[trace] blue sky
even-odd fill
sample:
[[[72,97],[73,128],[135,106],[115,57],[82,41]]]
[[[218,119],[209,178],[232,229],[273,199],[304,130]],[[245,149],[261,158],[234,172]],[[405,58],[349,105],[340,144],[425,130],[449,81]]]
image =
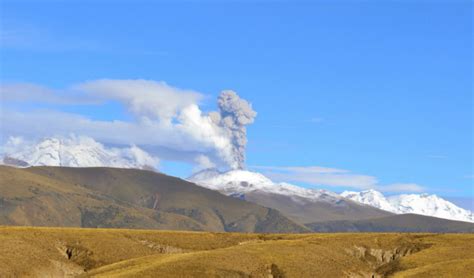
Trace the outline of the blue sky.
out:
[[[109,1],[68,3],[60,1],[43,2],[1,1],[1,84],[34,84],[53,90],[62,90],[87,81],[102,79],[141,79],[163,81],[172,86],[199,92],[203,97],[199,104],[203,112],[216,110],[216,98],[222,89],[231,89],[250,102],[258,115],[254,124],[248,126],[247,165],[252,169],[275,174],[283,168],[284,179],[306,186],[339,191],[352,188],[346,186],[317,184],[300,177],[300,172],[288,168],[313,166],[342,169],[351,174],[374,177],[380,185],[417,184],[427,192],[443,196],[462,198],[465,206],[474,197],[473,181],[472,18],[472,2],[465,1],[334,1],[297,3],[283,2],[181,3],[121,2],[112,5]],[[132,117],[123,104],[113,100],[100,104],[43,102],[31,100],[24,102],[4,101],[5,111],[35,111],[45,109],[70,113],[101,121],[128,120]],[[161,159],[160,170],[166,173],[186,177],[195,166],[177,159]],[[3,138],[18,134],[4,129]]]

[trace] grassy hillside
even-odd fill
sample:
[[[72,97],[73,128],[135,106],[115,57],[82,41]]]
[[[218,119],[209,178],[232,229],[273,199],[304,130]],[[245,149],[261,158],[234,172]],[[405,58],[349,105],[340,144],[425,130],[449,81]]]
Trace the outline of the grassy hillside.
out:
[[[315,232],[424,232],[447,233],[461,233],[463,232],[474,233],[474,223],[448,220],[427,216],[412,214],[405,214],[401,215],[394,215],[386,217],[371,219],[352,221],[332,221],[307,224],[308,227]]]
[[[254,203],[227,196],[180,179],[151,171],[129,169],[101,168],[34,167],[21,169],[4,166],[0,166],[0,225],[117,228],[129,228],[175,230],[282,233],[323,232],[474,232],[474,224],[447,220],[417,215],[394,215],[371,208],[346,202],[338,204],[320,202],[310,203],[277,195],[264,197],[250,194],[246,197],[266,206],[281,209],[284,215],[278,210],[261,206]],[[365,219],[332,221],[326,219],[352,219],[357,217]],[[304,225],[310,219],[320,221]]]
[[[257,234],[131,230],[63,228],[0,227],[0,276],[56,276],[73,275],[105,277],[142,277],[146,276],[175,277],[347,277],[382,277],[386,276],[401,277],[470,277],[474,272],[474,234],[278,234]]]
[[[95,168],[35,167],[22,169],[0,166],[0,225],[54,226],[136,228],[146,228],[176,230],[259,232],[304,232],[308,229],[293,222],[275,210],[223,195],[217,192],[200,187],[180,179],[149,171],[129,169]]]

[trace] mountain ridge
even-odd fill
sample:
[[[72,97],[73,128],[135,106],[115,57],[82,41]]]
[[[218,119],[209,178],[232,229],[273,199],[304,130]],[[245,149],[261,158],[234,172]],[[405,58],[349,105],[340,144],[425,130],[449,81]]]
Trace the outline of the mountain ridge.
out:
[[[243,194],[242,199],[223,195],[217,191],[205,188],[178,178],[147,170],[94,167],[81,168],[73,167],[56,167],[48,166],[21,168],[0,165],[0,225],[118,228],[182,230],[224,232],[291,233],[306,233],[317,227],[333,227],[336,220],[339,231],[351,231],[357,223],[359,231],[371,231],[372,227],[381,225],[382,231],[415,230],[418,221],[402,221],[394,227],[378,223],[379,219],[395,216],[399,219],[406,216],[394,214],[342,198],[336,203],[329,201],[313,201],[299,197],[263,192],[250,192]],[[464,222],[461,226],[454,221],[417,215],[420,220],[426,222],[427,231],[434,232],[440,231],[439,226],[443,226],[442,232],[461,232],[472,231],[474,224]]]
[[[375,190],[360,191],[362,192],[345,191],[340,195],[346,198],[365,204],[398,214],[403,214],[412,213],[421,215],[430,216],[446,219],[469,222],[474,222],[474,216],[472,212],[461,208],[448,201],[441,198],[433,194],[421,193],[423,194],[404,194],[386,197],[381,193]]]
[[[474,216],[472,212],[463,209],[435,195],[423,194],[404,194],[387,198],[381,193],[372,189],[360,192],[346,191],[340,194],[325,190],[304,188],[287,183],[275,183],[263,175],[259,173],[242,170],[233,170],[225,172],[220,172],[215,169],[205,169],[191,176],[187,179],[209,189],[217,190],[227,195],[246,199],[262,205],[275,208],[289,215],[295,215],[297,209],[302,210],[308,205],[304,204],[298,208],[292,209],[279,205],[283,203],[288,203],[293,201],[297,203],[305,202],[321,204],[333,204],[344,203],[355,205],[350,202],[360,205],[395,214],[404,214],[411,213],[459,221],[474,222]],[[361,219],[388,215],[369,213],[370,217],[363,216],[359,217],[340,217],[333,215],[334,220],[361,220]],[[304,221],[314,222],[331,220],[326,218],[322,219],[311,219],[305,216]],[[282,201],[283,195],[294,200]],[[263,197],[262,194],[273,195],[273,197]],[[280,199],[279,204],[271,199]],[[358,211],[363,209],[357,206]],[[324,208],[319,207],[319,211]]]
[[[474,233],[474,224],[464,221],[457,221],[434,217],[415,214],[397,214],[395,215],[379,218],[367,219],[352,221],[342,220],[344,221],[333,221],[310,223],[306,224],[306,226],[316,232],[386,232],[421,233]]]
[[[308,232],[309,230],[287,218],[278,211],[224,195],[212,190],[206,189],[180,179],[151,171],[135,169],[54,167],[47,166],[23,168],[0,166],[0,225],[52,226],[130,228],[180,230],[210,231],[295,233]]]
[[[288,201],[334,204],[351,201],[388,212],[398,214],[413,213],[422,215],[438,217],[446,219],[474,222],[474,216],[473,212],[461,208],[435,195],[423,194],[405,194],[386,197],[381,193],[372,189],[360,192],[348,191],[339,194],[326,190],[304,188],[287,183],[275,183],[260,173],[243,170],[233,170],[225,172],[221,172],[216,169],[205,169],[191,176],[188,180],[204,187],[215,190],[227,195],[249,200],[267,206],[275,206],[273,199],[289,196],[295,200]],[[40,166],[94,167],[108,167],[138,169],[154,170],[158,160],[136,146],[132,146],[128,148],[115,148],[107,147],[89,137],[71,135],[67,137],[47,137],[34,144],[23,142],[19,139],[9,139],[7,151],[1,159],[3,164],[17,167]],[[282,209],[288,214],[295,214],[278,206],[277,209]],[[263,193],[273,196],[263,198]],[[342,218],[336,220],[356,220]],[[319,219],[308,219],[312,222]],[[382,216],[371,214],[371,216]]]
[[[302,224],[321,221],[340,220],[352,220],[373,218],[391,215],[391,213],[344,198],[333,192],[325,190],[309,189],[300,187],[287,183],[275,183],[262,174],[243,170],[233,170],[222,173],[214,169],[201,171],[191,176],[188,180],[209,189],[216,190],[226,195],[240,198],[268,207],[276,209]]]
[[[91,138],[83,136],[70,136],[68,137],[46,137],[35,143],[16,142],[11,139],[7,146],[7,150],[3,155],[2,159],[3,164],[17,167],[40,166],[90,167],[104,167],[127,168],[155,170],[155,166],[158,162],[157,158],[153,157],[138,147],[133,145],[126,148],[119,148],[107,147]]]

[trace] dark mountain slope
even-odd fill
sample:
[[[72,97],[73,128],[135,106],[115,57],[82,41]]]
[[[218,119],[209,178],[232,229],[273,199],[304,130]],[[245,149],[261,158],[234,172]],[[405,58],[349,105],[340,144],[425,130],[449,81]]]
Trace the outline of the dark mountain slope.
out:
[[[0,166],[0,224],[7,225],[59,226],[102,227],[143,228],[193,230],[253,232],[303,232],[308,230],[281,215],[278,211],[223,195],[217,192],[200,187],[180,179],[149,171],[130,169],[100,168],[33,167],[23,169]]]
[[[403,214],[401,215],[396,215],[380,218],[352,221],[338,221],[318,222],[305,225],[316,232],[422,232],[445,233],[474,233],[474,223],[455,221],[421,215],[411,214]]]
[[[267,207],[274,208],[299,223],[306,223],[330,221],[345,220],[356,220],[376,218],[393,215],[392,213],[368,206],[357,203],[347,199],[341,198],[338,200],[331,199],[327,201],[322,198],[321,200],[316,202],[312,200],[295,196],[287,196],[279,194],[275,194],[256,191],[244,194],[245,200]]]
[[[216,169],[206,169],[192,175],[187,179],[206,188],[217,190],[226,195],[242,199],[267,207],[273,208],[281,212],[300,224],[325,221],[348,220],[356,220],[367,219],[392,215],[392,213],[370,206],[359,203],[343,197],[335,193],[326,190],[310,189],[284,183],[276,183],[260,173],[244,170],[233,170],[225,172],[221,172]]]

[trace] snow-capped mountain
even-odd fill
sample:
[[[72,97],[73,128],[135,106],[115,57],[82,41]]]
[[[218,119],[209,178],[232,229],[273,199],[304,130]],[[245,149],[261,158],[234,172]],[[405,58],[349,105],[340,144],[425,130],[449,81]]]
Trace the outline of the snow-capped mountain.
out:
[[[259,173],[243,170],[233,170],[222,173],[215,169],[206,169],[195,174],[188,178],[189,181],[210,189],[219,191],[227,195],[231,195],[235,196],[240,194],[244,194],[256,191],[276,194],[288,196],[294,196],[317,201],[321,201],[336,202],[342,199],[338,194],[329,191],[323,190],[308,189],[285,183],[275,183],[263,175]]]
[[[276,183],[259,173],[242,170],[233,170],[223,173],[213,169],[208,169],[195,174],[188,179],[190,181],[207,188],[218,191],[226,195],[238,198],[264,206],[278,210],[289,217],[302,224],[326,221],[367,219],[392,215],[391,213],[344,198],[333,192],[322,190],[318,190],[305,188],[286,183]]]
[[[270,208],[276,209],[300,223],[310,223],[326,221],[345,220],[357,220],[388,216],[393,214],[388,212],[372,207],[344,198],[337,194],[329,191],[304,188],[286,183],[276,183],[259,173],[242,170],[233,170],[226,172],[220,172],[214,169],[207,169],[193,175],[188,180],[204,187],[221,192],[226,195],[246,200]]]
[[[220,172],[215,169],[206,169],[191,176],[188,180],[204,187],[215,190],[227,195],[240,197],[254,192],[276,194],[313,202],[324,202],[332,204],[345,203],[347,204],[347,200],[353,201],[362,205],[372,207],[397,214],[411,213],[447,219],[471,222],[474,222],[474,217],[472,212],[463,209],[435,195],[421,194],[411,194],[386,197],[381,193],[375,190],[370,190],[359,192],[352,192],[346,191],[339,195],[329,191],[304,188],[286,183],[276,183],[259,173],[242,170],[233,170],[226,172]]]
[[[20,167],[31,166],[55,166],[78,167],[107,167],[126,168],[153,169],[158,162],[158,160],[136,146],[132,146],[128,148],[115,148],[107,147],[89,137],[81,137],[72,136],[61,138],[47,138],[35,143],[29,143],[16,138],[11,139],[6,145],[5,153],[3,154],[2,163]]]
[[[398,214],[398,210],[387,200],[383,194],[375,190],[371,190],[361,191],[362,192],[345,191],[339,195],[344,197],[363,204],[369,205],[375,207]]]
[[[405,194],[386,197],[381,193],[375,190],[367,190],[365,191],[357,192],[345,191],[340,195],[344,197],[361,203],[375,207],[398,214],[412,213],[417,214],[430,216],[447,219],[471,222],[474,222],[474,216],[473,212],[461,208],[435,195],[423,194]]]

